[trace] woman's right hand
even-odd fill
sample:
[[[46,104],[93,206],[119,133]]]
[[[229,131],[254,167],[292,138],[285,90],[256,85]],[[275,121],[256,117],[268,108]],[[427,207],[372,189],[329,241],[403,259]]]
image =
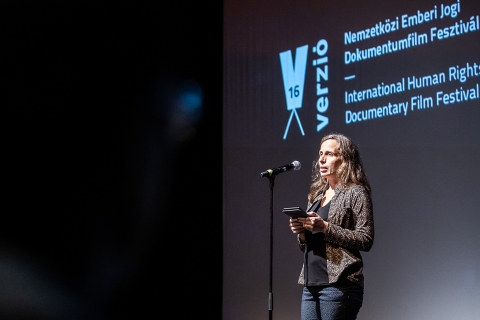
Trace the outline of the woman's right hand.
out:
[[[304,228],[302,219],[303,220],[305,220],[305,218],[290,218],[290,221],[289,226],[291,230],[294,234],[304,233],[306,229]]]

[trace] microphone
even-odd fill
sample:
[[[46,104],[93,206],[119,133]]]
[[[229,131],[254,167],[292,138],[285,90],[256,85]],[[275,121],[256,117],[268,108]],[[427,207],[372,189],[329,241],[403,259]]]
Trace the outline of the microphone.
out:
[[[271,177],[283,172],[285,172],[291,170],[291,169],[298,170],[301,168],[301,163],[298,161],[296,160],[292,162],[292,163],[272,169],[269,169],[261,173],[261,177]]]

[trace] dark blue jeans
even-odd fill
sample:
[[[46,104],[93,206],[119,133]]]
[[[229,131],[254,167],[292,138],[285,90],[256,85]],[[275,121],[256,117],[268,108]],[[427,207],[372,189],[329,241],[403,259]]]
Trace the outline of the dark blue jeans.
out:
[[[363,288],[358,286],[312,286],[303,288],[301,311],[301,320],[352,320],[356,319],[359,311],[363,303]]]

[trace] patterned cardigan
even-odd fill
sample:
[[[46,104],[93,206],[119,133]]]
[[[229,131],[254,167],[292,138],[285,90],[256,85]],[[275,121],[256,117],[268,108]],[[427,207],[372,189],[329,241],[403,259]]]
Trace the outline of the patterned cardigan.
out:
[[[328,229],[325,234],[327,269],[329,282],[333,283],[340,279],[340,277],[345,278],[363,287],[364,283],[363,268],[363,262],[360,251],[368,252],[372,248],[374,237],[374,224],[372,202],[368,193],[364,187],[359,185],[352,185],[345,188],[338,186],[334,189],[335,193],[331,200],[330,208],[328,214]],[[304,284],[304,267],[303,265],[298,282],[300,284]],[[298,242],[301,250],[305,253],[305,245]],[[313,204],[308,202],[308,209]],[[314,200],[322,199],[321,195]]]

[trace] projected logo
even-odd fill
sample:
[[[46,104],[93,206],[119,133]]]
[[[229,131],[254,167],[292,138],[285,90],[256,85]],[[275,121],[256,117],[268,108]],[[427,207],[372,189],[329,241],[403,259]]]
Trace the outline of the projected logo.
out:
[[[306,69],[308,54],[308,45],[304,45],[296,48],[295,57],[295,63],[293,60],[292,51],[288,50],[280,53],[280,62],[281,66],[287,110],[291,111],[287,124],[283,138],[285,140],[290,129],[294,116],[303,137],[305,134],[297,109],[302,108]],[[317,119],[318,123],[316,129],[317,132],[321,131],[329,122],[328,118],[323,114],[327,111],[329,103],[328,96],[328,87],[321,86],[323,81],[328,81],[328,58],[326,54],[328,50],[328,42],[323,39],[317,42],[316,46],[312,47],[312,52],[317,56],[313,59],[312,64],[316,69],[316,89],[317,101],[316,106],[317,112]]]

